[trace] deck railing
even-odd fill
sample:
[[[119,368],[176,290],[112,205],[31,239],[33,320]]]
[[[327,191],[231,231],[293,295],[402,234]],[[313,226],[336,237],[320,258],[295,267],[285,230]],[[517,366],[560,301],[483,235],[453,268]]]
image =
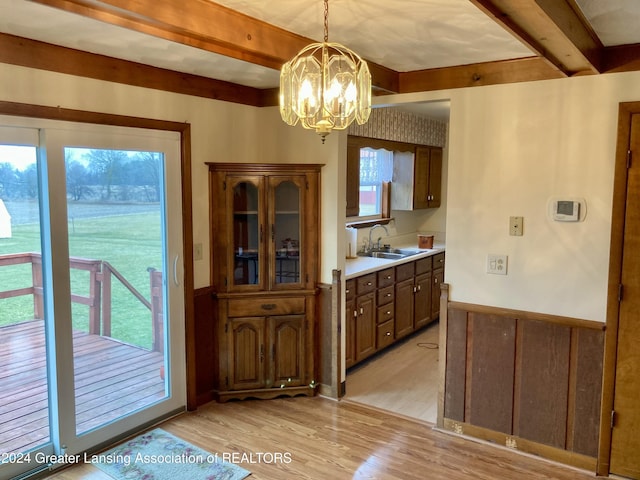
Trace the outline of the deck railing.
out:
[[[146,269],[150,276],[150,301],[145,298],[126,278],[107,261],[74,257],[70,257],[69,262],[70,268],[89,272],[89,295],[85,296],[71,293],[71,302],[89,306],[89,333],[111,337],[111,317],[112,297],[111,292],[112,280],[113,276],[140,301],[151,312],[152,332],[152,350],[160,352],[164,351],[163,324],[162,273],[153,268]],[[31,263],[32,269],[32,286],[9,290],[0,291],[0,300],[20,296],[33,295],[34,311],[34,319],[44,319],[43,283],[41,254],[37,253],[19,253],[15,254],[0,255],[0,267],[14,265]]]

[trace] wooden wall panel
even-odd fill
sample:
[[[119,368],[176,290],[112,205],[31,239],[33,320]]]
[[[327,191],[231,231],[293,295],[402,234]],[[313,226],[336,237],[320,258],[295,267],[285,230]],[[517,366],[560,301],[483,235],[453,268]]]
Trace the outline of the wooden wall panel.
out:
[[[604,335],[602,331],[594,330],[581,330],[576,332],[577,338],[576,370],[575,381],[575,402],[573,428],[572,432],[573,444],[572,450],[579,453],[595,457],[598,449],[600,413],[604,343]]]
[[[464,421],[466,369],[467,322],[467,312],[459,310],[452,310],[448,312],[448,320],[446,359],[445,390],[444,416],[452,420]]]
[[[197,404],[201,405],[209,401],[213,400],[213,391],[216,385],[217,359],[217,341],[215,329],[216,323],[215,318],[216,314],[215,303],[213,297],[213,289],[209,288],[203,288],[195,290],[194,295],[195,339],[195,345],[191,348],[195,348],[196,368],[196,384]]]
[[[513,393],[514,381],[516,320],[511,318],[477,313],[469,313],[467,355],[467,387],[465,403],[465,421],[481,427],[505,433],[511,433],[512,426]]]
[[[598,452],[604,347],[604,325],[593,321],[453,302],[445,298],[446,312],[444,329],[447,338],[441,341],[446,347],[443,357],[444,364],[443,428],[497,442],[507,446],[586,468],[594,468]]]
[[[516,400],[519,405],[519,417],[514,419],[514,434],[538,442],[564,449],[566,436],[569,367],[571,339],[569,327],[537,321],[523,321],[522,326],[521,341],[518,346],[518,364],[520,383],[520,395]]]

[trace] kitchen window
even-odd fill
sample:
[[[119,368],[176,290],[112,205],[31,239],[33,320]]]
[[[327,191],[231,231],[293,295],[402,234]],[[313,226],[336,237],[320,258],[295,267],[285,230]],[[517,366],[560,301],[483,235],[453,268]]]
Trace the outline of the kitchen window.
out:
[[[415,152],[415,145],[391,141],[363,137],[349,136],[347,147],[347,198],[346,217],[349,224],[355,226],[367,226],[372,222],[381,223],[390,218],[390,184],[393,174],[393,159],[397,152]]]

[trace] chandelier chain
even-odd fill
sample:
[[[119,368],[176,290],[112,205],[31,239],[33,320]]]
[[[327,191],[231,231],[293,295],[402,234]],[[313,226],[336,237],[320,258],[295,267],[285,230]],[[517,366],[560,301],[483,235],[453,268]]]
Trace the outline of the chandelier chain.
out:
[[[328,0],[324,0],[324,42],[327,43],[328,41]]]

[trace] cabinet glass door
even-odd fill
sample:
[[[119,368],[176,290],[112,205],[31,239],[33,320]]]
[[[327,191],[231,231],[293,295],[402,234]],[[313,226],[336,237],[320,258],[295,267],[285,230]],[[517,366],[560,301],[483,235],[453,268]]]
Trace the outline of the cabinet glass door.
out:
[[[232,223],[232,269],[232,281],[234,286],[253,285],[258,285],[260,282],[262,258],[263,253],[260,247],[262,240],[262,226],[260,216],[259,179],[245,180],[232,181],[232,204],[233,208]]]
[[[274,287],[281,285],[289,289],[293,284],[301,284],[301,257],[302,253],[301,248],[304,243],[302,236],[301,222],[302,200],[302,190],[304,183],[304,177],[270,177],[272,199],[271,204],[273,208],[271,222],[271,232],[272,248],[274,252],[273,258],[271,280]]]

